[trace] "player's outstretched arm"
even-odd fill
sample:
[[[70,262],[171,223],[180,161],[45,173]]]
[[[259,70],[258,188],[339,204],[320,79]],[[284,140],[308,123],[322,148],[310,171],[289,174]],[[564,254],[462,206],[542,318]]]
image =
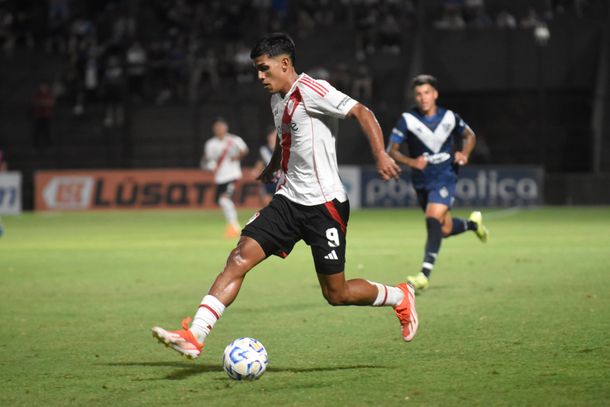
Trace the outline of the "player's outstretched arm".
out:
[[[373,112],[363,105],[358,103],[348,112],[347,116],[357,120],[362,130],[368,138],[371,148],[373,156],[375,159],[378,173],[382,179],[387,180],[391,178],[398,178],[400,172],[400,168],[390,156],[385,152],[382,131],[378,122]]]
[[[269,162],[256,179],[266,183],[272,183],[274,180],[274,173],[280,168],[281,148],[279,141],[276,142],[272,156]]]
[[[469,157],[476,144],[476,137],[474,131],[470,127],[466,126],[464,130],[463,137],[463,147],[461,151],[456,151],[454,160],[457,164],[461,165],[465,165],[469,162]]]

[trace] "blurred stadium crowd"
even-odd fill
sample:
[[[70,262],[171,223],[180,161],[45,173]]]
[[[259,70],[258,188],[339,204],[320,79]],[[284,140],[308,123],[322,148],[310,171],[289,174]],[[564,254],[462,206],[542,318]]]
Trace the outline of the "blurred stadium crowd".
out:
[[[541,7],[537,7],[536,2],[516,2],[509,4],[492,0],[487,2],[483,0],[443,0],[441,16],[434,21],[434,27],[440,29],[458,30],[468,28],[486,28],[515,29],[519,28],[526,29],[534,28],[546,24],[559,14],[570,13],[582,18],[588,10],[589,0],[549,0],[544,2]],[[486,7],[488,2],[492,7]]]
[[[154,0],[144,2],[135,0],[96,1],[40,0],[2,0],[0,4],[0,46],[8,55],[17,47],[42,47],[47,53],[64,55],[67,61],[62,71],[50,84],[52,96],[72,101],[75,115],[81,114],[88,103],[102,100],[111,107],[127,95],[134,101],[151,101],[160,105],[172,100],[196,102],[202,81],[217,90],[222,81],[252,82],[254,77],[249,57],[249,39],[266,32],[290,29],[300,38],[306,38],[319,27],[347,28],[353,31],[355,59],[360,61],[377,52],[397,54],[402,51],[402,37],[416,25],[418,4],[416,0],[236,0],[232,1]],[[549,0],[543,9],[520,5],[506,8],[493,2],[488,7],[484,0],[445,0],[438,3],[429,25],[439,29],[498,28],[531,28],[545,23],[557,13],[573,11],[578,15],[585,14],[588,0]],[[339,87],[350,91],[355,80],[364,100],[372,93],[370,76],[365,63],[354,67],[341,63],[329,71],[326,67],[313,71],[316,76],[332,80]],[[113,125],[113,115],[106,114],[104,124]]]
[[[249,45],[244,39],[255,38],[264,32],[282,30],[289,26],[303,39],[319,26],[349,26],[361,33],[355,38],[359,58],[378,49],[395,53],[399,52],[401,29],[412,25],[415,9],[413,0],[338,1],[318,0],[279,1],[275,0],[197,1],[180,0],[176,1],[158,0],[144,2],[132,1],[84,1],[53,0],[47,1],[0,1],[0,43],[5,53],[9,54],[17,47],[43,47],[47,53],[65,55],[67,62],[62,73],[52,83],[52,94],[56,97],[65,97],[74,101],[74,114],[82,113],[87,103],[101,99],[114,104],[126,91],[134,101],[151,100],[160,105],[172,100],[196,100],[198,85],[204,80],[216,88],[223,81],[251,82],[254,78],[249,55]],[[112,124],[107,116],[106,124]]]

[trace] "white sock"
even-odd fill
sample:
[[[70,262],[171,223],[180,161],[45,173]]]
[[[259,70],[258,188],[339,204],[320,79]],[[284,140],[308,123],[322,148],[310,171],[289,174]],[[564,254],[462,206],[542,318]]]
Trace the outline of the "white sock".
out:
[[[233,201],[229,198],[225,196],[221,196],[218,202],[220,207],[221,207],[225,217],[226,221],[236,229],[240,229],[240,227],[237,218],[237,213]]]
[[[209,295],[205,295],[202,300],[198,310],[195,315],[191,325],[190,330],[197,340],[201,343],[203,343],[205,339],[212,329],[217,320],[218,320],[226,308],[216,297]]]
[[[403,301],[404,297],[404,293],[399,287],[389,286],[366,280],[371,284],[375,285],[378,289],[378,294],[372,306],[391,306],[396,307]]]

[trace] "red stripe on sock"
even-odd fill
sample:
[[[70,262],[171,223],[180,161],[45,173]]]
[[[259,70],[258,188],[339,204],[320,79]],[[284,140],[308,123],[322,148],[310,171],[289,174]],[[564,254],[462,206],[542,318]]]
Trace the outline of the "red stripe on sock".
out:
[[[218,321],[219,317],[219,316],[217,312],[209,306],[205,304],[201,304],[199,307],[199,308],[204,307],[210,311]]]

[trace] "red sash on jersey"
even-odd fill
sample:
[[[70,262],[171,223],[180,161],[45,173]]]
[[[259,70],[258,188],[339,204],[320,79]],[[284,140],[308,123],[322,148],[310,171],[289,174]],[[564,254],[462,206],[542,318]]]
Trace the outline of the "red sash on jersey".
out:
[[[283,114],[281,130],[282,130],[281,141],[282,152],[281,153],[281,167],[285,175],[288,170],[288,161],[290,156],[291,138],[291,125],[292,117],[298,105],[303,100],[298,88],[291,94]]]
[[[222,163],[226,157],[232,145],[233,141],[230,137],[221,155],[217,161],[217,164],[215,170],[214,168],[214,173],[216,173],[219,169]]]

